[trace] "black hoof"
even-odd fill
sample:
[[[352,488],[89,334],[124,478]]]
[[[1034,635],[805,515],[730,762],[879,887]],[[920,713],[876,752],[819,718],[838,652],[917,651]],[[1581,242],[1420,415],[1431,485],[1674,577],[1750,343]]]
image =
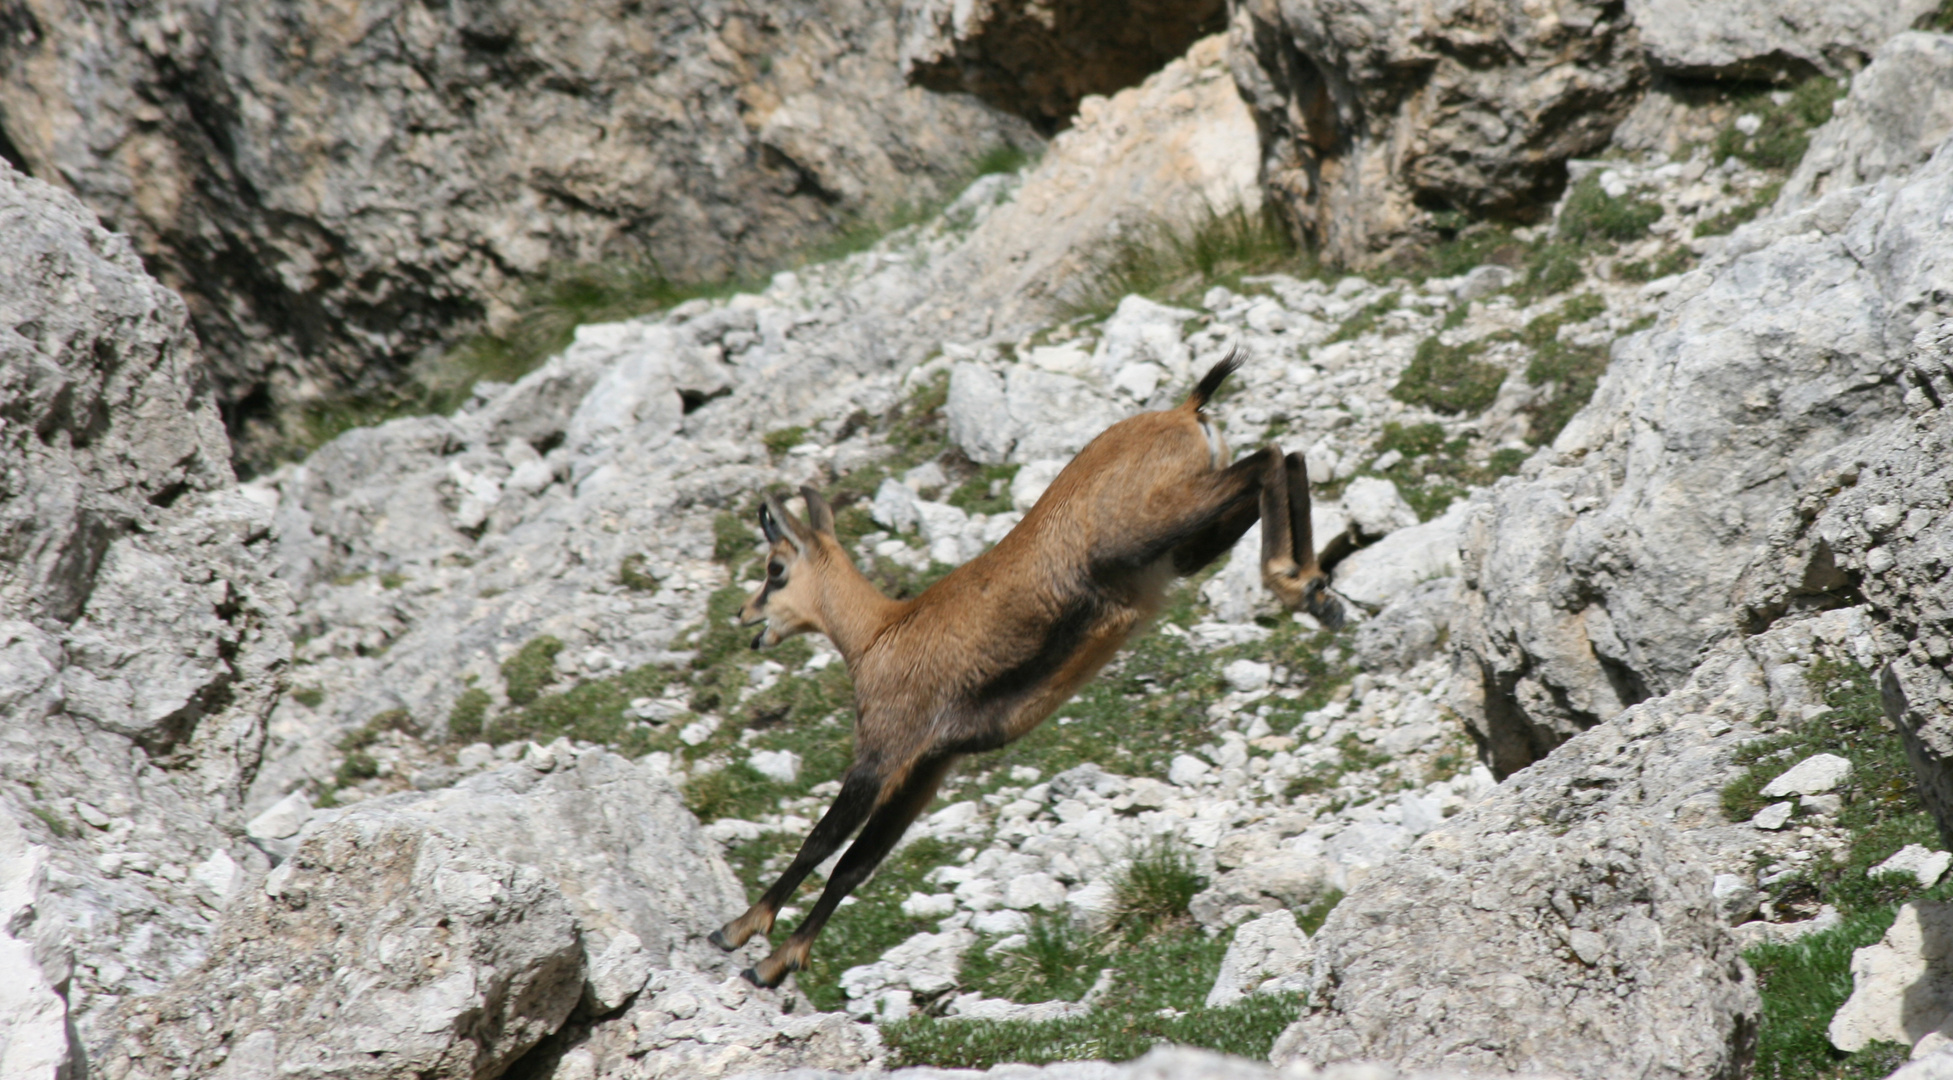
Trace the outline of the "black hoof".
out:
[[[741,971],[741,975],[754,986],[762,988],[772,988],[762,981],[754,967],[750,967]]]
[[[737,947],[729,942],[724,934],[723,928],[711,932],[708,936],[708,942],[726,952],[736,951]]]

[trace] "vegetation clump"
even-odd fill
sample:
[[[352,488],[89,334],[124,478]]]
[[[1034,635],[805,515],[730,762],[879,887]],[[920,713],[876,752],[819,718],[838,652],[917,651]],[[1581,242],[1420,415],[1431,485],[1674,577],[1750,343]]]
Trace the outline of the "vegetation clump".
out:
[[[1786,90],[1764,86],[1739,94],[1730,104],[1739,118],[1720,131],[1711,145],[1712,160],[1720,162],[1732,156],[1760,169],[1787,171],[1796,166],[1808,148],[1810,131],[1831,118],[1834,104],[1848,90],[1847,84],[1828,78],[1813,76]],[[1746,133],[1739,121],[1746,116],[1757,119],[1753,131]]]
[[[1491,404],[1507,374],[1503,367],[1475,359],[1487,344],[1481,341],[1452,346],[1443,344],[1439,337],[1433,336],[1419,343],[1411,362],[1390,392],[1392,397],[1409,404],[1420,405],[1445,414],[1475,413]]]
[[[526,705],[535,701],[544,687],[556,681],[558,674],[554,661],[564,647],[564,643],[551,635],[543,635],[530,640],[500,666],[508,700],[518,705]]]

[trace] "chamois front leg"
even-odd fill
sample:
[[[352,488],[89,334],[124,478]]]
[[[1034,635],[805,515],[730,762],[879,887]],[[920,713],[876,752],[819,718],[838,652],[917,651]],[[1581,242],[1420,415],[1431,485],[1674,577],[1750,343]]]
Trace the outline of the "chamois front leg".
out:
[[[1263,478],[1260,510],[1263,581],[1290,610],[1304,609],[1332,630],[1343,623],[1342,605],[1328,590],[1328,577],[1318,566],[1312,536],[1311,505],[1305,460],[1299,452],[1283,455],[1278,447],[1270,446],[1268,454],[1271,463]]]
[[[735,951],[755,935],[764,935],[770,932],[778,912],[793,895],[808,874],[835,851],[871,814],[882,785],[878,770],[871,765],[857,764],[844,777],[842,790],[806,839],[793,861],[771,888],[743,914],[709,935],[708,941],[726,951]]]
[[[817,902],[804,920],[780,947],[758,964],[742,973],[751,983],[764,988],[777,987],[789,974],[806,967],[812,944],[842,900],[871,875],[934,796],[955,758],[947,756],[918,763],[872,814],[860,834],[842,858]]]

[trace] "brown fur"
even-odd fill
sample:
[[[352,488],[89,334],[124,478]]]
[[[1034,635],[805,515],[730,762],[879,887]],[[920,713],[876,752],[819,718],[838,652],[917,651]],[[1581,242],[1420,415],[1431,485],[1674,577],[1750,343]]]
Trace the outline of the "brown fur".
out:
[[[997,545],[907,602],[884,598],[856,569],[834,533],[832,512],[816,492],[802,488],[809,521],[797,521],[774,495],[760,515],[770,541],[768,581],[740,612],[746,623],[765,621],[754,648],[808,631],[826,633],[844,658],[856,690],[856,759],[836,800],[781,878],[752,908],[711,936],[729,950],[766,931],[805,876],[860,826],[861,832],[808,917],[785,944],[745,975],[770,987],[804,964],[813,940],[840,900],[870,873],[930,800],[956,758],[1000,747],[1026,734],[1076,692],[1160,609],[1172,578],[1195,572],[1227,551],[1258,518],[1264,519],[1264,580],[1289,607],[1307,607],[1332,624],[1341,619],[1309,539],[1307,481],[1300,457],[1271,446],[1230,466],[1225,445],[1199,409],[1236,364],[1230,356],[1178,408],[1129,417],[1100,434],[1075,457],[1021,522]]]

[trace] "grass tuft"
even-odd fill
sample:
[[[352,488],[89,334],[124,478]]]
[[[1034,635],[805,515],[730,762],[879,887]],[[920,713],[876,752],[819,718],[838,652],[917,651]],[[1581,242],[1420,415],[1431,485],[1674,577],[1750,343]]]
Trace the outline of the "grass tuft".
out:
[[[1814,76],[1785,91],[1772,87],[1760,87],[1738,95],[1732,102],[1735,115],[1754,115],[1761,121],[1754,135],[1746,135],[1732,122],[1718,133],[1712,144],[1712,160],[1719,162],[1733,156],[1761,169],[1788,171],[1798,164],[1808,147],[1810,131],[1831,118],[1834,103],[1849,89],[1846,83]]]
[[[469,687],[457,696],[450,710],[447,725],[449,739],[454,742],[469,743],[481,738],[484,728],[484,723],[492,698],[486,691],[478,687]]]
[[[1300,251],[1271,208],[1252,214],[1238,205],[1221,211],[1208,207],[1191,223],[1178,223],[1163,218],[1127,228],[1116,237],[1096,246],[1077,288],[1064,300],[1065,317],[1100,317],[1110,314],[1127,294],[1139,294],[1170,302],[1187,300],[1204,287],[1243,275],[1282,269],[1308,276],[1316,272],[1312,258]]]
[[[551,635],[542,635],[526,643],[512,656],[500,665],[508,700],[519,705],[528,705],[537,699],[543,688],[556,681],[558,674],[554,662],[556,657],[564,647],[564,643]]]
[[[1507,375],[1503,367],[1474,359],[1486,343],[1478,342],[1455,346],[1445,346],[1436,335],[1420,343],[1410,363],[1391,392],[1392,397],[1409,404],[1421,405],[1446,414],[1475,413],[1490,405]]]
[[[1774,203],[1782,186],[1781,182],[1774,182],[1761,188],[1751,200],[1737,207],[1705,220],[1695,226],[1693,236],[1700,237],[1729,234],[1738,227],[1751,221]]]
[[[1129,940],[1137,940],[1164,928],[1184,923],[1188,919],[1191,900],[1208,885],[1206,879],[1194,869],[1191,858],[1176,839],[1162,835],[1135,855],[1125,872],[1115,880],[1111,927],[1124,932]]]

